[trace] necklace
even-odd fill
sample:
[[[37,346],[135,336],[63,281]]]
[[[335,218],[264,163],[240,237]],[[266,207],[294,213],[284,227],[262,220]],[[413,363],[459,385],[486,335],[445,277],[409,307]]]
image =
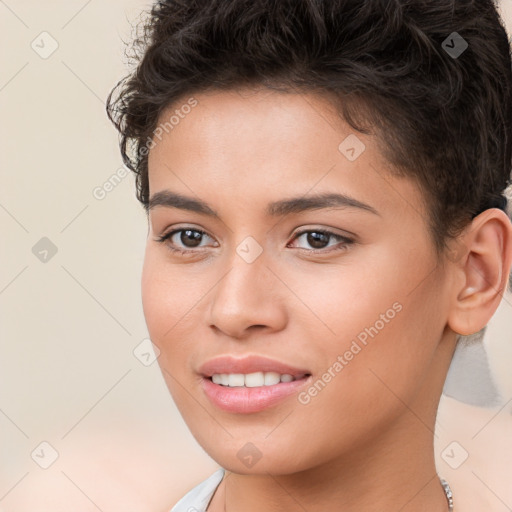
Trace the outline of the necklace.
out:
[[[443,488],[445,492],[448,504],[449,512],[453,512],[453,504],[454,506],[453,499],[453,494],[451,489],[447,481],[440,477],[440,481]]]
[[[447,481],[440,477],[439,476],[440,482],[446,495],[448,506],[448,510],[449,512],[453,512],[454,508],[453,495],[452,491]],[[226,504],[224,501],[224,512],[226,509]]]

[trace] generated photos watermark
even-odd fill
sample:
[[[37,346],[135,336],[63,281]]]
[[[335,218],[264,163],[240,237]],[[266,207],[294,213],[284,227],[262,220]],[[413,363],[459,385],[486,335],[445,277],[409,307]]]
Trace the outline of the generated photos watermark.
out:
[[[396,302],[391,307],[387,309],[385,313],[381,313],[379,319],[375,321],[373,325],[362,330],[351,343],[350,348],[343,353],[343,355],[338,355],[336,359],[330,367],[312,384],[305,390],[298,394],[298,399],[299,403],[306,405],[310,403],[312,398],[318,395],[334,377],[336,377],[362,349],[368,345],[369,338],[373,339],[403,309],[402,303]]]
[[[146,157],[150,150],[154,148],[157,144],[156,139],[161,142],[164,132],[168,133],[174,129],[192,110],[195,107],[199,104],[198,100],[191,96],[187,101],[187,102],[181,105],[179,109],[175,109],[172,115],[168,119],[167,121],[160,123],[153,132],[152,136],[147,137],[146,143],[139,149],[139,154]]]

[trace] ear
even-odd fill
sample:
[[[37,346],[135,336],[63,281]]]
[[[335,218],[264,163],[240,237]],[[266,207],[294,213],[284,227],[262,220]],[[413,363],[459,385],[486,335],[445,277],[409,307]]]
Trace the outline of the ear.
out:
[[[456,249],[447,254],[456,275],[453,281],[453,296],[448,321],[449,327],[458,334],[469,335],[476,333],[486,326],[498,307],[507,288],[512,262],[512,225],[511,221],[505,212],[496,208],[492,208],[484,211],[476,217],[455,242]]]

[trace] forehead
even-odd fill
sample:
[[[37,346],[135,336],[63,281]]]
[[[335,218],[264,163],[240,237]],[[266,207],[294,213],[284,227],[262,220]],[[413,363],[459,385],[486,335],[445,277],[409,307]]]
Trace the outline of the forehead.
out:
[[[150,188],[150,196],[164,189],[211,198],[220,205],[230,198],[244,199],[245,206],[261,204],[262,208],[272,199],[330,191],[347,194],[373,206],[378,210],[397,215],[416,213],[422,216],[422,196],[415,182],[408,178],[397,178],[389,172],[391,166],[380,153],[377,138],[357,132],[339,117],[333,105],[325,98],[312,93],[305,94],[283,93],[264,89],[257,91],[217,91],[192,95],[195,105],[192,109],[184,106],[193,104],[187,96],[165,110],[159,118],[160,130],[153,139],[155,144],[150,151],[148,163]]]

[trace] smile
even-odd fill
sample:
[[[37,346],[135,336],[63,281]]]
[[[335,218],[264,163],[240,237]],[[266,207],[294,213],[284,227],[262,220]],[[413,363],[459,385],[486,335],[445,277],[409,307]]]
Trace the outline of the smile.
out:
[[[280,374],[276,372],[256,372],[247,374],[237,373],[229,373],[213,374],[211,378],[212,382],[223,386],[234,387],[251,387],[270,386],[275,385],[281,382],[285,383],[303,378],[305,375],[294,376],[290,374]]]

